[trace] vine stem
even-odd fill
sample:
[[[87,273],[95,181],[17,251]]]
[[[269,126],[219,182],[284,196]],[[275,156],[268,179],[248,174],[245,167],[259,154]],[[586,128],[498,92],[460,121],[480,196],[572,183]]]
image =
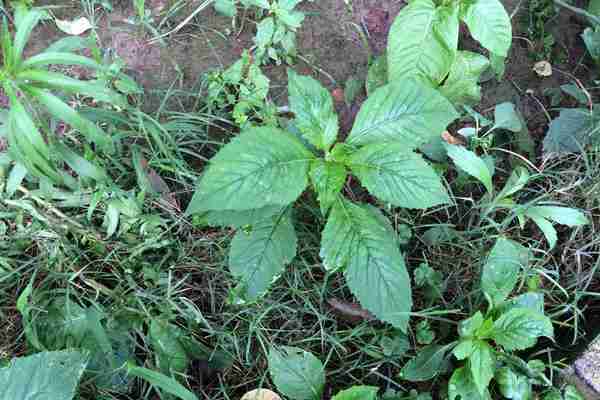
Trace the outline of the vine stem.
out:
[[[554,0],[554,3],[571,11],[575,13],[583,16],[589,19],[595,23],[596,25],[600,25],[600,18],[596,16],[581,8],[576,7],[569,4],[562,0]]]

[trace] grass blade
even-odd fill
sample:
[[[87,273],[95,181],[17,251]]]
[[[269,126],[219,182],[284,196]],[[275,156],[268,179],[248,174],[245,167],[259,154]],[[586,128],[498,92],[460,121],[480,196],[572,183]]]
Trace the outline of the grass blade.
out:
[[[183,400],[198,400],[197,396],[175,380],[175,379],[154,371],[128,363],[127,368],[128,374],[145,380],[154,386]]]

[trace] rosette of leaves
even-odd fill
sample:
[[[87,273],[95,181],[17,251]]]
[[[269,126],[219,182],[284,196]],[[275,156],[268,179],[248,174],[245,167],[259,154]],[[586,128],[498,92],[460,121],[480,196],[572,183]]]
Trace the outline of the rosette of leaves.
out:
[[[453,106],[437,91],[414,79],[406,78],[379,88],[365,101],[346,140],[337,144],[338,120],[330,93],[311,77],[299,75],[289,69],[289,99],[296,135],[272,125],[245,129],[213,157],[200,180],[187,210],[187,214],[204,214],[210,224],[237,228],[229,253],[229,270],[239,281],[237,292],[242,299],[257,300],[296,255],[297,240],[293,225],[293,204],[309,186],[316,192],[322,213],[327,220],[322,236],[320,256],[327,271],[342,271],[349,287],[363,306],[378,318],[406,331],[412,304],[410,282],[396,234],[382,213],[374,206],[351,201],[341,193],[349,174],[355,175],[371,194],[384,203],[399,207],[422,209],[450,203],[450,198],[440,177],[415,149],[441,133],[457,116]]]
[[[481,74],[491,66],[500,76],[512,41],[512,28],[509,16],[499,0],[448,0],[437,2],[430,0],[413,0],[400,11],[389,31],[387,53],[373,63],[369,72],[368,92],[376,85],[408,77],[416,77],[429,86],[436,88],[454,104],[470,104],[479,102],[481,96],[478,82]],[[483,55],[468,51],[459,50],[459,26],[461,22],[465,23],[472,37],[478,41],[489,53],[489,59]]]

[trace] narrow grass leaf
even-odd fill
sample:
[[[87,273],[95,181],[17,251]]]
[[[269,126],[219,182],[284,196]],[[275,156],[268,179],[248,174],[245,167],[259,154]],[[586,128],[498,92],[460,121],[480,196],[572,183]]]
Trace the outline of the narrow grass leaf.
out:
[[[132,363],[128,363],[127,368],[128,374],[144,380],[161,390],[170,394],[182,400],[198,400],[197,396],[182,385],[173,378],[164,375],[158,372],[145,368],[136,366]]]

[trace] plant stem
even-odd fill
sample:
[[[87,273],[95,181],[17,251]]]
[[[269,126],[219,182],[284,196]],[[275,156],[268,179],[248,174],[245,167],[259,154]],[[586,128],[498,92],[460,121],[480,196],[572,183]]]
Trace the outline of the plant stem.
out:
[[[571,11],[575,13],[583,16],[591,20],[594,24],[599,25],[600,25],[600,19],[599,17],[592,14],[585,10],[571,5],[562,0],[554,0],[554,3]]]

